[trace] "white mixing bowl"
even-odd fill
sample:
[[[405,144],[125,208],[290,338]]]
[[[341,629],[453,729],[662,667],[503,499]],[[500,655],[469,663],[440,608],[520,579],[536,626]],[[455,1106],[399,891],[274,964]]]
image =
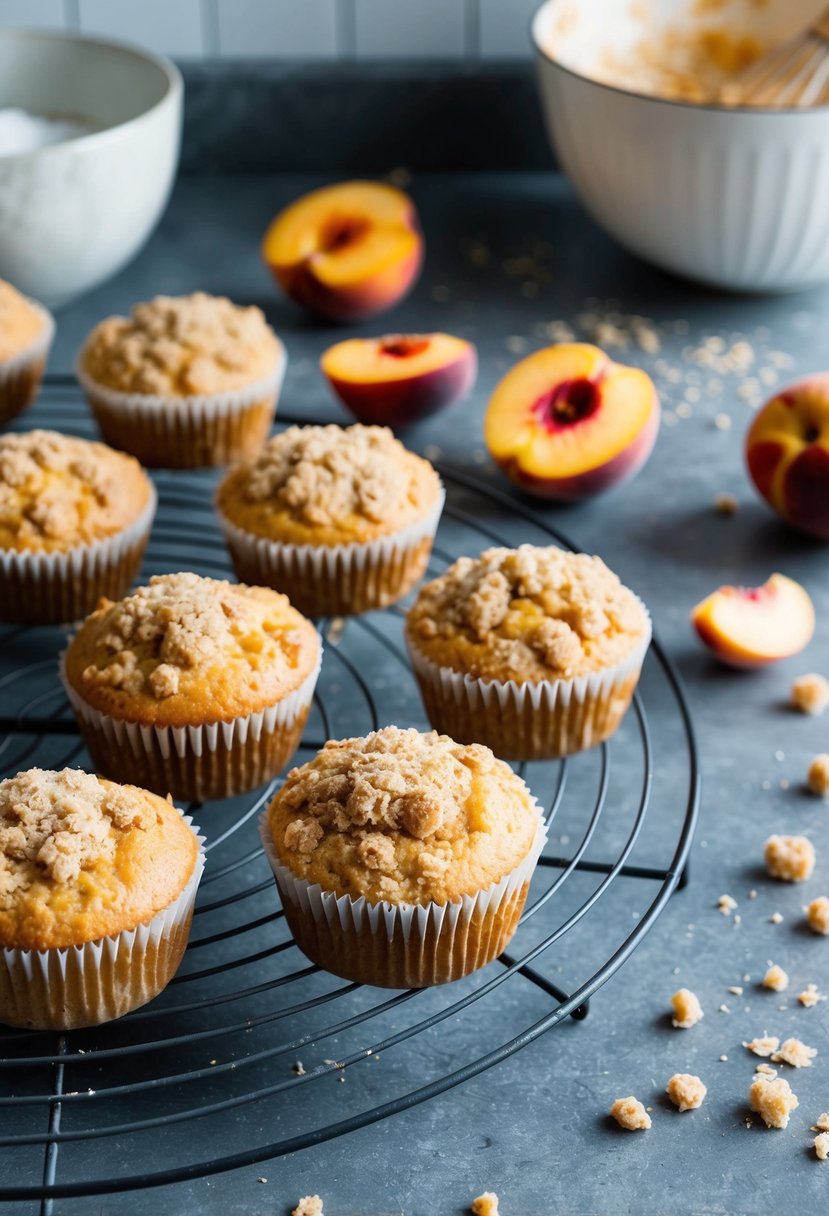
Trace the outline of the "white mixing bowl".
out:
[[[618,0],[548,0],[533,20],[540,92],[548,129],[563,166],[590,213],[617,241],[658,266],[714,285],[745,291],[792,291],[829,281],[829,107],[800,111],[733,109],[668,100],[632,92],[590,79],[590,70],[608,50],[626,51],[642,37],[641,7]],[[763,40],[776,41],[808,25],[825,7],[825,0],[780,0],[760,8],[741,0],[729,0],[729,10]],[[687,19],[691,0],[649,0],[654,29]]]
[[[139,250],[157,222],[168,197],[178,163],[183,90],[180,74],[173,64],[162,57],[115,43],[68,34],[0,29],[0,108],[17,107],[38,115],[83,119],[95,128],[92,133],[31,152],[0,157],[0,276],[52,308],[62,305],[115,273]]]

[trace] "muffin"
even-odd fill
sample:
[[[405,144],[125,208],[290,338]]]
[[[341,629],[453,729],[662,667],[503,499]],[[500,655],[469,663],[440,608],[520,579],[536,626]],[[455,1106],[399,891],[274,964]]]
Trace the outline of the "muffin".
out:
[[[157,496],[151,481],[135,459],[99,443],[42,430],[0,436],[0,621],[23,623],[60,623],[79,619],[92,610],[101,596],[119,597],[126,593],[138,572],[152,526]]]
[[[197,293],[183,297],[159,297],[134,307],[129,317],[116,316],[105,319],[90,334],[77,360],[76,372],[105,440],[133,454],[149,467],[197,467],[228,464],[250,455],[264,442],[272,423],[286,363],[285,349],[257,307],[239,307],[226,298]]]
[[[419,987],[453,981],[481,967],[502,953],[515,931],[546,833],[540,812],[524,782],[486,747],[460,745],[445,736],[389,726],[365,737],[327,743],[312,761],[291,772],[263,817],[261,831],[266,854],[273,869],[287,919],[298,946],[315,963],[344,978],[384,987]]]
[[[118,603],[104,600],[79,628],[61,660],[62,679],[96,770],[181,799],[202,801],[240,794],[274,777],[294,754],[309,712],[321,662],[321,644],[316,630],[279,594],[269,589],[232,584],[188,573],[160,575]]]
[[[30,1028],[65,1030],[110,1021],[153,999],[175,975],[187,943],[196,893],[204,863],[201,840],[187,819],[168,801],[133,786],[116,784],[77,770],[48,771],[32,768],[0,783],[0,1023]]]
[[[423,587],[406,620],[406,641],[431,725],[462,742],[482,742],[503,758],[522,761],[564,756],[598,744],[616,731],[631,701],[651,635],[650,618],[643,604],[598,557],[567,552],[558,548],[523,545],[516,549],[492,548],[476,559],[461,557],[443,575]]]
[[[387,428],[357,425],[344,428],[331,426],[292,427],[271,439],[253,459],[232,470],[219,485],[216,501],[219,518],[238,577],[285,591],[295,606],[310,616],[354,614],[390,605],[406,594],[424,574],[445,496],[438,475],[427,461],[406,449]]]
[[[33,402],[39,390],[55,329],[53,318],[44,308],[25,297],[6,281],[0,279],[0,425],[5,424]]]

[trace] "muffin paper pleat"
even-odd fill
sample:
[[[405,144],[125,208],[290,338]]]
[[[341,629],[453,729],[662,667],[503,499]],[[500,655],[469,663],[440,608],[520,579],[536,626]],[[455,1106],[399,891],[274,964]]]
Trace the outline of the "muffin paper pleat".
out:
[[[547,839],[547,829],[536,803],[539,824],[529,852],[513,870],[486,888],[453,902],[416,904],[371,903],[364,897],[339,896],[299,877],[279,859],[269,828],[267,810],[260,819],[260,833],[266,857],[274,875],[288,923],[299,947],[313,962],[345,978],[382,987],[419,987],[453,981],[487,964],[505,949],[516,928],[534,870]]]
[[[247,532],[231,522],[217,507],[218,518],[238,577],[244,581],[266,585],[287,594],[294,607],[309,616],[348,615],[387,606],[404,596],[421,578],[426,568],[445,499],[442,486],[439,498],[426,516],[392,534],[369,541],[330,546],[279,542]]]
[[[0,549],[0,620],[32,624],[45,623],[60,624],[78,620],[94,610],[102,597],[118,599],[126,594],[138,573],[151,530],[157,505],[157,494],[151,482],[149,502],[137,519],[119,532],[97,541],[76,546],[65,552],[46,552]]]
[[[37,951],[9,948],[0,950],[0,1022],[14,1026],[42,1029],[66,1030],[111,1021],[152,1000],[166,987],[178,968],[188,940],[196,894],[205,867],[204,838],[188,816],[182,816],[198,838],[198,854],[192,875],[177,898],[143,925],[76,946]]]
[[[55,331],[55,321],[48,311],[30,299],[29,303],[43,319],[43,329],[26,348],[0,363],[0,425],[10,421],[34,401],[39,390]]]
[[[618,727],[631,702],[651,638],[650,616],[639,600],[647,619],[647,631],[630,655],[621,662],[604,670],[575,678],[527,682],[483,680],[440,665],[424,656],[407,629],[406,641],[431,727],[461,743],[483,743],[504,759],[527,760],[558,758],[589,748],[607,739]]]

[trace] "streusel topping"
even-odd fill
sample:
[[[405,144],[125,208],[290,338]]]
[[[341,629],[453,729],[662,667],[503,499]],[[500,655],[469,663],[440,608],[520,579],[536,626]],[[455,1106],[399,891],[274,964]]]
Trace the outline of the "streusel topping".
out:
[[[105,712],[113,702],[133,701],[138,721],[147,713],[151,720],[174,719],[201,699],[212,712],[207,720],[222,719],[246,712],[236,701],[269,703],[298,685],[315,665],[320,650],[315,629],[276,591],[202,577],[190,572],[156,576],[121,602],[103,601],[82,627],[67,652],[67,677],[88,702]],[[247,713],[260,706],[248,703]]]
[[[44,317],[24,296],[5,280],[0,279],[0,363],[26,350],[42,333],[44,326]]]
[[[388,727],[364,737],[328,742],[311,762],[291,771],[270,809],[269,823],[280,857],[295,873],[330,890],[398,902],[453,899],[492,883],[514,868],[531,847],[539,825],[538,812],[524,783],[485,746],[462,746],[439,734]]]
[[[219,508],[236,524],[254,533],[292,542],[339,543],[389,533],[421,517],[439,499],[440,481],[428,462],[407,450],[386,427],[355,425],[349,427],[329,426],[292,427],[272,438],[250,462],[231,472],[218,491]]]
[[[133,523],[150,502],[152,490],[148,477],[134,458],[99,443],[44,430],[0,436],[0,548],[20,550],[59,551],[108,537]]]
[[[239,307],[226,298],[199,292],[185,297],[160,296],[134,306],[129,317],[115,316],[105,319],[91,332],[81,356],[82,369],[97,383],[118,391],[165,396],[208,395],[245,387],[267,377],[275,369],[283,348],[258,307]]]
[[[443,575],[424,586],[408,616],[408,632],[419,650],[439,664],[458,668],[474,676],[526,681],[570,677],[595,671],[624,659],[645,635],[649,620],[639,601],[598,557],[568,553],[558,548],[523,545],[516,549],[495,548],[484,551],[478,558],[460,557]]]

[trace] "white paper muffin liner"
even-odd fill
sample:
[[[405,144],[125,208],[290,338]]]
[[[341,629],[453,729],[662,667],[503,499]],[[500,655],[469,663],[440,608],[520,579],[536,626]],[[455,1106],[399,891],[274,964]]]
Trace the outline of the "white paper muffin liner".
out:
[[[230,521],[217,506],[218,519],[239,578],[247,582],[268,586],[287,594],[293,605],[308,616],[348,615],[387,606],[404,596],[422,576],[427,564],[445,500],[445,491],[441,485],[438,499],[426,515],[394,533],[367,542],[353,542],[330,546],[279,542],[247,532]]]
[[[538,817],[538,828],[530,850],[514,869],[493,884],[456,902],[415,904],[371,903],[364,897],[339,896],[299,877],[279,860],[269,826],[267,809],[260,818],[259,829],[265,855],[273,872],[288,922],[300,948],[313,961],[342,977],[383,987],[418,987],[447,982],[479,969],[501,953],[514,933],[536,865],[547,840],[548,831],[537,803],[533,800]]]
[[[198,839],[198,853],[193,873],[177,898],[148,921],[128,930],[76,946],[38,951],[4,947],[0,952],[0,990],[3,994],[0,1023],[22,1027],[65,1030],[114,1020],[155,998],[167,985],[178,968],[187,943],[196,895],[205,866],[204,839],[189,815],[183,817]]]
[[[119,391],[100,384],[87,374],[83,366],[84,349],[76,358],[75,371],[103,435],[112,445],[131,452],[148,467],[196,467],[229,463],[253,452],[264,442],[274,416],[287,364],[287,353],[280,341],[274,369],[265,377],[241,388],[208,395],[170,396]]]
[[[0,424],[9,421],[35,400],[37,395],[55,332],[54,318],[47,310],[33,300],[26,300],[43,320],[42,330],[26,348],[0,363]]]
[[[178,727],[136,723],[113,717],[94,708],[71,686],[66,674],[66,650],[61,654],[59,672],[65,692],[79,723],[91,756],[100,771],[118,781],[139,784],[158,793],[192,801],[200,801],[231,796],[255,787],[274,777],[294,754],[310,708],[322,662],[322,645],[318,637],[318,654],[314,667],[298,687],[274,705],[230,720]]]
[[[607,669],[574,678],[528,682],[483,680],[438,664],[424,656],[407,629],[406,642],[431,726],[461,743],[482,743],[506,760],[528,760],[557,758],[587,749],[607,739],[617,729],[631,701],[651,638],[651,621],[644,604],[638,601],[646,617],[646,630],[637,645],[623,661]]]
[[[93,610],[102,596],[117,599],[127,592],[140,567],[142,556],[151,531],[157,505],[157,492],[150,481],[148,503],[136,519],[120,531],[96,541],[75,546],[66,552],[46,552],[0,549],[0,621],[61,624],[77,620]]]

